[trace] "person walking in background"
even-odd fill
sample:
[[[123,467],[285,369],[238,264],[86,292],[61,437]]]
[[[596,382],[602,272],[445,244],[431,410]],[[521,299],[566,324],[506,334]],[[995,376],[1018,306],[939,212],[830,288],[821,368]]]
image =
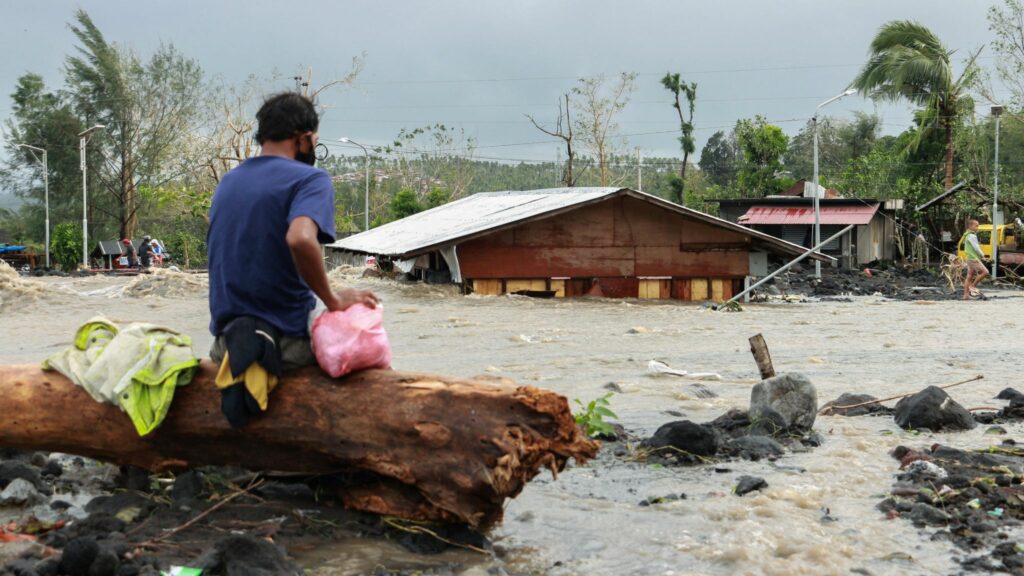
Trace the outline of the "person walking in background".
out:
[[[982,293],[976,287],[989,273],[984,263],[984,254],[977,238],[977,231],[980,223],[974,219],[968,221],[968,228],[964,235],[963,245],[966,259],[966,276],[964,282],[964,290],[963,299],[967,300],[973,297],[981,297]]]

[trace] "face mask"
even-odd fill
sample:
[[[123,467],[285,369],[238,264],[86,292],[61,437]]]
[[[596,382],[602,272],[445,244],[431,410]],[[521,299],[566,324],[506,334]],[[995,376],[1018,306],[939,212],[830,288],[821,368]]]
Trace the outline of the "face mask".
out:
[[[310,152],[301,152],[297,142],[297,150],[295,158],[298,161],[302,162],[311,166],[314,166],[316,161],[316,150],[311,146]],[[300,141],[301,143],[301,136]]]

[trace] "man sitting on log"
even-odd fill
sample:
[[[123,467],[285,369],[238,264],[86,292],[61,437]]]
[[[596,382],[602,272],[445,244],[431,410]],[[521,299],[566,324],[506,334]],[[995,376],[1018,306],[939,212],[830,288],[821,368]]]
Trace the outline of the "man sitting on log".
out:
[[[252,414],[253,399],[266,410],[266,396],[281,371],[315,363],[308,332],[315,309],[343,310],[359,302],[374,308],[379,299],[369,290],[344,289],[338,292],[331,291],[323,263],[320,244],[335,241],[334,191],[330,175],[315,166],[319,118],[312,100],[298,93],[282,93],[268,98],[257,113],[258,128],[255,138],[261,146],[261,155],[248,159],[225,175],[213,195],[208,236],[209,294],[212,333],[216,338],[209,354],[216,361],[224,361],[217,382],[224,394],[222,408],[234,426],[244,422],[244,418],[232,418],[227,406],[229,390],[240,395],[232,402],[245,400]],[[263,369],[263,374],[248,374],[250,365]],[[245,397],[243,386],[231,386],[244,381],[252,399]]]

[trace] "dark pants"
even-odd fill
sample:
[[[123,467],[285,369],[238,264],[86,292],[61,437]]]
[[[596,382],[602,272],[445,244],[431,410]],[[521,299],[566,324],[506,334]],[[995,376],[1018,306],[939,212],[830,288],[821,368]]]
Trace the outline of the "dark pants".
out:
[[[305,366],[318,364],[311,348],[310,338],[304,337],[282,336],[279,342],[283,370],[293,370]],[[216,336],[210,350],[210,358],[218,363],[222,362],[226,351],[226,347],[223,336]]]

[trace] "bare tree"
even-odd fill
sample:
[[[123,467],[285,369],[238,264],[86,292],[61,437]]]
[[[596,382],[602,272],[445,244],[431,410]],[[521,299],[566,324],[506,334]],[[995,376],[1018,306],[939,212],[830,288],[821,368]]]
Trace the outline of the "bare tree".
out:
[[[535,119],[529,115],[525,115],[535,127],[546,134],[559,138],[564,141],[567,151],[567,162],[563,172],[562,182],[567,187],[573,187],[576,181],[573,170],[576,153],[573,147],[573,138],[572,123],[570,113],[570,98],[568,93],[564,95],[565,108],[563,113],[562,103],[559,99],[559,113],[554,131],[549,130],[539,125]],[[565,121],[563,129],[563,116]]]
[[[582,142],[597,158],[601,186],[609,185],[609,161],[615,152],[618,126],[614,119],[625,107],[634,88],[637,73],[622,73],[614,84],[606,89],[606,78],[602,76],[580,78],[572,91],[576,107],[581,113],[576,119],[575,124]]]

